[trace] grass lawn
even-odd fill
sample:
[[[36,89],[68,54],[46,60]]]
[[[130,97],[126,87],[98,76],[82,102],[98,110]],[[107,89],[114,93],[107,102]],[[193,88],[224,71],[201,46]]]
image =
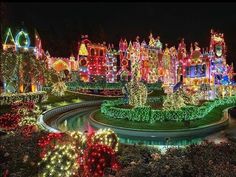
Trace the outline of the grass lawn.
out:
[[[78,95],[66,92],[64,96],[58,97],[60,96],[55,96],[51,94],[48,94],[48,99],[47,101],[40,104],[41,106],[46,105],[52,105],[50,106],[55,107],[67,105],[73,103],[77,103],[83,101],[83,100],[78,97]]]
[[[224,105],[226,106],[222,106],[215,108],[207,115],[202,119],[191,121],[189,126],[185,124],[187,123],[181,122],[169,121],[161,122],[156,122],[152,124],[151,123],[141,122],[134,122],[126,120],[118,119],[110,119],[105,117],[100,111],[96,113],[95,114],[94,119],[98,121],[103,123],[112,125],[117,126],[129,128],[140,129],[160,130],[172,130],[188,128],[193,128],[213,123],[219,121],[222,117],[223,113],[221,112],[228,107],[232,106],[234,105]]]
[[[70,104],[77,103],[84,101],[88,101],[99,100],[117,99],[118,98],[103,97],[99,97],[87,95],[77,94],[79,93],[66,92],[64,96],[55,96],[49,93],[48,94],[48,100],[42,103],[37,104],[41,107],[42,106],[49,106],[49,108],[51,108],[68,105]],[[10,111],[10,106],[1,106],[0,109],[0,115],[6,113]]]
[[[87,95],[77,94],[79,93],[66,92],[64,96],[58,97],[60,96],[55,96],[51,94],[48,94],[48,99],[47,101],[40,104],[40,106],[50,105],[52,108],[55,107],[64,106],[69,104],[78,103],[84,101],[88,101],[99,100],[103,99],[104,100],[111,99],[111,98],[103,97],[99,97]],[[112,98],[114,99],[116,99],[117,98]]]

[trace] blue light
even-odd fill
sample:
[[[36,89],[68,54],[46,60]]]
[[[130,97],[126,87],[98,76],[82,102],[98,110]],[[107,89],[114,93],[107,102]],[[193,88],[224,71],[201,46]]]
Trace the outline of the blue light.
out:
[[[18,48],[29,48],[30,44],[30,39],[28,34],[23,31],[21,31],[16,35],[15,39],[16,45]],[[24,35],[24,36],[26,39],[25,45],[21,45],[19,42],[19,40],[22,35]]]

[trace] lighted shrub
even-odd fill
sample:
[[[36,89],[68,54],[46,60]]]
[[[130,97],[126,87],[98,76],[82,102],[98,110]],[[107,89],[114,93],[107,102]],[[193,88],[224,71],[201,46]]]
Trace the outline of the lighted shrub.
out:
[[[39,91],[41,92],[36,92],[22,93],[10,94],[0,95],[0,105],[10,105],[17,101],[24,101],[22,102],[29,101],[34,101],[32,102],[38,103],[39,101],[39,103],[44,101],[47,100],[47,93],[43,91]]]
[[[220,106],[233,106],[236,102],[236,96],[232,96],[234,97],[227,97],[223,99],[216,99],[213,101],[209,101],[204,103],[200,106],[190,105],[192,106],[186,106],[179,109],[172,110],[152,109],[149,106],[139,107],[132,109],[119,108],[118,106],[126,104],[125,100],[121,99],[113,101],[106,101],[102,104],[101,108],[101,112],[108,118],[113,119],[126,119],[131,121],[146,122],[152,123],[158,121],[185,121],[192,120],[201,119],[207,115],[208,114],[215,108],[219,107]],[[161,101],[161,99],[157,100],[154,99],[153,102],[157,102],[157,103]]]

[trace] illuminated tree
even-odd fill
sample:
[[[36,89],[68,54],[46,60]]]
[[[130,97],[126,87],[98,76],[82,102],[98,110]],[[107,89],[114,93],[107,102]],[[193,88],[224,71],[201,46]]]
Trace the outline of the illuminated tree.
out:
[[[198,105],[199,103],[199,93],[192,94],[188,93],[185,91],[181,89],[177,90],[179,91],[167,95],[167,96],[164,100],[163,104],[163,108],[166,110],[172,110],[179,109],[187,105]]]
[[[166,110],[174,110],[179,109],[185,106],[186,106],[185,101],[179,92],[175,92],[171,94],[168,94],[164,100],[163,105],[163,109]]]
[[[96,143],[103,144],[109,146],[116,151],[118,150],[118,138],[114,131],[113,131],[109,129],[101,129],[97,131],[97,132],[90,134],[88,138],[87,138],[88,143],[92,144]]]
[[[138,81],[138,75],[139,71],[138,69],[138,65],[135,65],[134,68],[133,78],[130,82],[126,84],[126,89],[128,93],[129,104],[135,107],[140,107],[145,105],[147,101],[147,89],[144,83]]]
[[[182,90],[184,89],[179,89],[179,93],[182,97],[184,100],[185,104],[193,105],[197,105],[199,104],[200,94],[198,92],[194,93],[192,93]]]
[[[65,91],[67,90],[67,87],[65,83],[66,82],[60,81],[56,83],[55,82],[52,86],[52,90],[51,93],[56,96],[61,96],[65,95]]]

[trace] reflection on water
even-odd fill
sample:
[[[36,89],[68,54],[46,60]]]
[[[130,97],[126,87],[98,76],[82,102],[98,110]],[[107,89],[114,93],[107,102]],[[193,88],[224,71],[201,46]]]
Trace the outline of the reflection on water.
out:
[[[149,146],[152,147],[157,148],[163,153],[165,153],[168,148],[183,148],[189,145],[194,144],[200,144],[203,140],[203,138],[196,138],[192,139],[188,138],[178,139],[170,139],[162,140],[160,139],[150,140],[139,138],[140,139],[134,138],[123,137],[119,136],[120,142],[120,143],[133,145],[133,144]]]
[[[140,144],[161,148],[176,147],[183,147],[192,144],[200,144],[203,140],[203,138],[199,137],[193,137],[195,138],[187,137],[179,139],[174,139],[168,138],[164,139],[150,138],[134,137],[122,136],[118,134],[120,142],[120,143],[127,144]],[[90,132],[94,130],[94,128],[90,125],[88,121],[87,122],[88,113],[84,114],[81,113],[76,115],[72,116],[60,124],[59,129],[63,131],[78,131],[78,130],[82,132],[86,131]]]
[[[151,139],[151,138],[147,140],[145,137],[145,139],[138,137],[140,138],[129,137],[125,137],[119,136],[120,140],[121,143],[128,144],[143,144],[153,146],[159,145],[168,146],[170,145],[180,147],[180,146],[184,146],[192,144],[198,144],[202,142],[203,138],[194,138],[194,139],[186,137],[187,138],[170,139],[172,138],[166,139],[160,139],[154,138],[156,139]]]

